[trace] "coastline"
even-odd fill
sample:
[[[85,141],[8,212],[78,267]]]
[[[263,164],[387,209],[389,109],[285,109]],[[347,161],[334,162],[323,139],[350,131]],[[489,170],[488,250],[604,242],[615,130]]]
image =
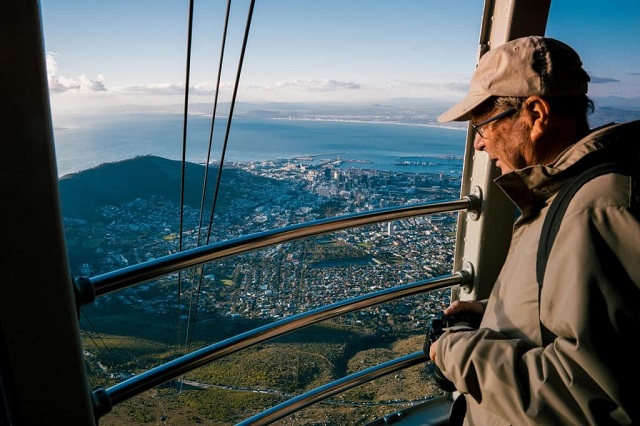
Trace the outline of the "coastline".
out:
[[[400,122],[392,120],[368,120],[345,117],[293,117],[289,118],[267,117],[252,117],[243,115],[234,120],[225,154],[224,162],[245,163],[323,156],[338,153],[345,164],[383,170],[397,170],[397,164],[402,157],[425,157],[443,155],[462,155],[465,140],[456,127],[420,123]],[[182,115],[173,113],[149,114],[119,114],[80,121],[77,127],[60,123],[54,129],[58,174],[59,178],[104,164],[146,155],[151,155],[174,159],[182,159]],[[188,135],[186,161],[200,164],[205,161],[211,126],[210,120],[203,114],[188,122]],[[216,135],[218,139],[213,143],[211,159],[219,159],[226,118]],[[414,172],[422,172],[417,167]]]

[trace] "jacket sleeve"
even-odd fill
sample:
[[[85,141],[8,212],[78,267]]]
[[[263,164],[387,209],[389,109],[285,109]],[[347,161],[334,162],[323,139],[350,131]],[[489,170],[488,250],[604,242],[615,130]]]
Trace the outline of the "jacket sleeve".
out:
[[[485,328],[475,331],[448,331],[442,335],[438,344],[438,366],[456,386],[457,390],[473,397],[479,406],[512,424],[627,424],[639,421],[640,406],[632,397],[640,371],[636,356],[628,344],[639,335],[640,326],[640,225],[636,216],[625,206],[609,199],[568,211],[551,253],[540,299],[540,321],[558,337],[545,347],[510,337],[507,330],[501,332]]]

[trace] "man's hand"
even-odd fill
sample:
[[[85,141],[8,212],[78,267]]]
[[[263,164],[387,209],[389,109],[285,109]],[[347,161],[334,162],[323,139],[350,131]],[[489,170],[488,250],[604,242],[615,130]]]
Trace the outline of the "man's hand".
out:
[[[484,311],[484,305],[480,302],[475,300],[471,300],[465,301],[457,300],[452,302],[450,306],[443,310],[444,315],[450,315],[459,313],[464,312],[474,313],[480,315],[482,315]],[[432,361],[437,364],[436,357],[437,353],[438,339],[432,343],[429,347],[429,356]]]
[[[476,313],[480,315],[484,314],[484,306],[481,302],[474,300],[469,300],[465,301],[457,300],[452,302],[450,306],[443,310],[444,315],[449,315],[462,312],[467,312]]]
[[[429,356],[431,360],[435,363],[436,363],[436,356],[437,350],[438,340],[437,340],[431,344],[429,348]]]

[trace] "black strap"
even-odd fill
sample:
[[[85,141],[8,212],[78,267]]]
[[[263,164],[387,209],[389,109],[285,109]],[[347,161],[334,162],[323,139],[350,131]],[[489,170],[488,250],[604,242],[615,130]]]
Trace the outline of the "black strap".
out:
[[[591,167],[574,177],[560,189],[556,197],[550,206],[544,221],[539,242],[536,263],[536,274],[539,287],[538,291],[539,313],[540,315],[540,296],[548,258],[564,215],[569,203],[575,194],[585,183],[598,176],[610,173],[619,173],[628,174],[621,169],[618,165],[611,163],[603,163]],[[543,346],[553,341],[557,337],[540,322]]]
[[[459,426],[463,425],[465,414],[466,416],[467,406],[465,394],[460,394],[454,400],[451,407],[449,419],[448,426]]]

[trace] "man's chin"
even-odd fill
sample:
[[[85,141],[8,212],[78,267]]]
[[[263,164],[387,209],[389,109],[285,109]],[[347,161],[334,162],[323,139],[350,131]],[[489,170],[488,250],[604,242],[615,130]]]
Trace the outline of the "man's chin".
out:
[[[502,163],[498,160],[494,160],[494,165],[501,170],[502,174],[505,174],[509,172],[511,170],[505,169],[505,168]]]

